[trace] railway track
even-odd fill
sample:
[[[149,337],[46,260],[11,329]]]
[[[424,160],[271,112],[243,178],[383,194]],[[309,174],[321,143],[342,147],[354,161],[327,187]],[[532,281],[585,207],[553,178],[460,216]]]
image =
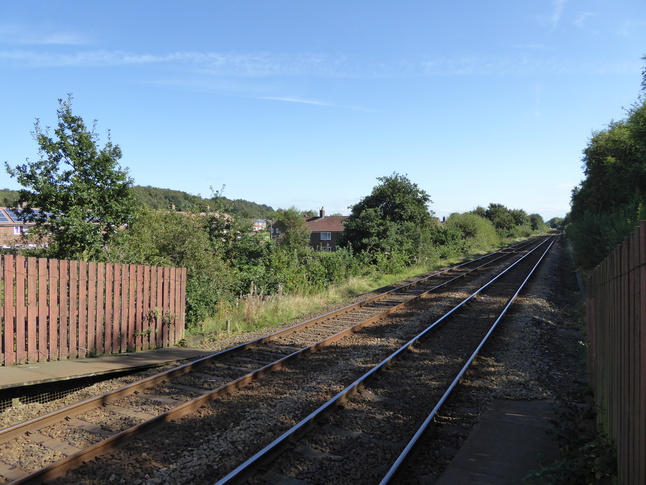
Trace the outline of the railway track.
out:
[[[211,435],[206,441],[227,441],[233,448],[212,459],[212,467],[220,477],[240,464],[240,448],[249,453],[256,453],[302,418],[308,416],[340,391],[359,379],[366,369],[375,369],[391,352],[429,328],[429,317],[437,320],[452,307],[467,298],[472,306],[479,287],[521,259],[527,260],[534,246],[544,247],[546,241],[542,239],[497,252],[429,276],[410,284],[202,359],[27,422],[0,431],[0,473],[9,483],[38,483],[60,476],[83,463],[147,432],[163,438],[165,432],[153,431],[163,424],[174,427],[187,420],[199,420],[200,415],[209,414],[204,430]],[[221,439],[228,423],[232,437],[237,431],[236,424],[251,412],[257,412],[268,430],[261,432],[251,445],[235,438]],[[271,423],[272,415],[261,415],[261,409],[283,410],[286,400],[293,412],[276,425]],[[195,475],[195,483],[206,480]],[[425,318],[410,319],[415,313]]]
[[[409,461],[431,426],[435,417],[550,247],[552,242],[539,247],[506,271],[474,292],[412,339],[312,413],[216,483],[220,485],[236,483],[277,483],[289,478],[313,484],[338,483],[395,483],[405,472],[410,483],[416,472],[407,468]]]

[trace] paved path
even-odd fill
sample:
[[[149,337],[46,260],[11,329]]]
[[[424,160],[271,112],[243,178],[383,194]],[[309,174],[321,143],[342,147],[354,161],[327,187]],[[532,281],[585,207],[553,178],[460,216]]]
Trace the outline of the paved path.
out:
[[[546,433],[551,427],[549,420],[553,415],[553,402],[540,400],[526,401],[496,400],[492,404],[475,427],[436,485],[519,485],[528,474],[539,469],[542,464],[551,462],[558,457],[558,449],[554,439]]]
[[[147,351],[126,353],[79,359],[48,362],[0,367],[0,390],[9,388],[39,384],[84,377],[95,376],[116,371],[149,367],[162,364],[166,362],[188,359],[212,354],[214,352],[201,349],[178,347],[171,347]]]

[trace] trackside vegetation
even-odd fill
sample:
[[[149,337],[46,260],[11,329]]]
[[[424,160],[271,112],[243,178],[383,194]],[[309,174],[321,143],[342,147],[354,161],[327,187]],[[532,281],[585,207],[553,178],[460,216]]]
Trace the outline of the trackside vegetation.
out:
[[[215,333],[241,331],[282,323],[326,305],[375,288],[499,246],[512,239],[530,236],[548,229],[540,216],[494,203],[467,213],[453,215],[440,222],[429,208],[431,196],[404,175],[396,173],[380,178],[372,191],[352,207],[340,245],[335,252],[318,252],[309,247],[309,234],[303,218],[306,214],[293,208],[274,210],[267,206],[228,200],[218,191],[206,199],[167,189],[135,188],[125,169],[118,167],[121,149],[110,141],[100,150],[96,133],[87,129],[82,119],[72,113],[71,97],[60,102],[59,125],[52,137],[36,124],[35,138],[41,150],[42,160],[13,167],[6,164],[7,171],[26,187],[15,195],[6,189],[0,193],[7,207],[22,204],[29,220],[37,222],[39,230],[26,235],[27,241],[35,236],[49,240],[48,246],[28,250],[26,255],[187,268],[187,323],[190,331]],[[253,231],[253,219],[268,219],[268,229]],[[270,237],[271,224],[281,224],[281,239]]]
[[[565,221],[567,234],[574,248],[578,266],[585,270],[591,270],[602,261],[628,235],[633,231],[638,222],[646,217],[646,99],[643,94],[646,89],[646,69],[643,70],[642,93],[634,104],[628,108],[624,119],[610,122],[606,128],[594,132],[583,152],[583,169],[585,178],[573,191],[571,201],[571,211]]]

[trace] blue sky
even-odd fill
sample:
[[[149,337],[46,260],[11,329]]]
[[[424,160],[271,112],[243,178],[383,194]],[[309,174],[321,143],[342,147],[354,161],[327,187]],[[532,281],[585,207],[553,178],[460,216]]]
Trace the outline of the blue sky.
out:
[[[281,208],[315,209],[324,206],[327,213],[349,214],[349,207],[371,192],[381,176],[402,173],[432,196],[431,208],[439,217],[495,202],[541,215],[545,220],[568,213],[571,190],[582,180],[581,155],[592,133],[625,116],[625,109],[638,99],[646,49],[646,5],[643,0],[461,0],[441,2],[427,0],[369,1],[258,0],[236,1],[86,1],[0,0],[0,162],[14,166],[38,158],[37,146],[30,134],[38,117],[43,125],[56,125],[57,100],[73,93],[73,108],[90,126],[94,119],[103,144],[108,134],[123,149],[122,167],[127,167],[136,184],[175,189],[206,196],[225,185],[224,195]],[[0,188],[19,188],[4,170],[0,174]]]

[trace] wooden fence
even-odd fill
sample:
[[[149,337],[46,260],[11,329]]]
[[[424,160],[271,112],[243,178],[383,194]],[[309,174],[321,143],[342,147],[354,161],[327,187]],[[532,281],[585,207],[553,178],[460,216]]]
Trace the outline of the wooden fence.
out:
[[[69,261],[8,255],[0,257],[0,322],[2,333],[0,356],[3,365],[8,365],[85,357],[93,355],[127,352],[174,345],[184,337],[185,312],[186,269]]]
[[[623,485],[646,485],[646,222],[642,221],[640,225],[590,276],[587,286],[588,364],[596,399],[600,409],[599,420],[601,427],[617,445],[619,482]]]

